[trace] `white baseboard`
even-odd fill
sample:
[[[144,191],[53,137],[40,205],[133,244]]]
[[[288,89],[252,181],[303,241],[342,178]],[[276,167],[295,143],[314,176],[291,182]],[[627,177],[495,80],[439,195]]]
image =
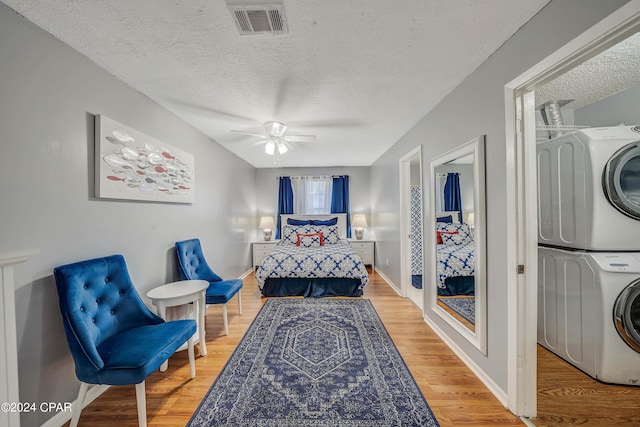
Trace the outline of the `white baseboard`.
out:
[[[499,401],[505,408],[508,408],[507,393],[504,391],[460,348],[448,335],[426,316],[424,316],[424,319],[427,324],[439,337],[442,341],[446,343],[449,347],[461,360],[480,380]]]
[[[377,268],[374,270],[376,271],[378,275],[380,275],[387,284],[400,296],[402,296],[400,290],[401,289],[397,286],[386,276]]]
[[[53,417],[46,421],[41,427],[61,427],[67,422],[71,420],[72,416],[72,412],[66,412],[62,411],[64,412],[59,412]],[[108,390],[111,387],[107,385],[96,385],[89,388],[86,395],[84,404],[83,408],[87,406],[91,403],[102,394]],[[76,399],[72,403],[72,408],[74,408],[76,403]]]
[[[250,275],[254,272],[254,269],[252,268],[248,270],[245,273],[241,274],[238,278],[242,280]]]

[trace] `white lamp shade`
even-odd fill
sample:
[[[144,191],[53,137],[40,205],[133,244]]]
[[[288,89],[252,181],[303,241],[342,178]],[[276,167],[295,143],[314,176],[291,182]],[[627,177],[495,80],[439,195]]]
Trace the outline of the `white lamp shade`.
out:
[[[269,216],[264,216],[260,218],[259,228],[262,229],[271,229],[275,228],[275,223],[273,217]]]
[[[352,227],[360,227],[365,228],[367,227],[367,223],[366,216],[363,214],[354,214],[352,220]]]
[[[467,215],[466,223],[470,226],[474,226],[475,218],[475,216],[473,212],[469,213]]]
[[[265,146],[265,150],[266,154],[271,155],[273,155],[275,151],[275,143],[272,141],[270,140],[266,142]]]
[[[288,150],[288,149],[284,143],[279,142],[277,145],[278,150],[279,154],[283,154],[287,152]]]

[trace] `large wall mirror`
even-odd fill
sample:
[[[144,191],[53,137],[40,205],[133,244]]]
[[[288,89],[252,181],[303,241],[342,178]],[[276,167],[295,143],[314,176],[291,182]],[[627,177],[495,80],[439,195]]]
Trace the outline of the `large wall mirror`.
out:
[[[470,141],[459,147],[433,159],[430,163],[430,175],[432,190],[430,194],[430,215],[431,221],[427,235],[430,242],[430,278],[431,309],[482,352],[486,354],[486,275],[485,238],[486,234],[485,219],[485,158],[484,135]]]

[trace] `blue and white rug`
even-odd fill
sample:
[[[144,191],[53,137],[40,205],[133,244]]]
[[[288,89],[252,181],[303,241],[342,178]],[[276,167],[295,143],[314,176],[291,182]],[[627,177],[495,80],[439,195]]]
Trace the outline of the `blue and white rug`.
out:
[[[447,297],[439,296],[438,300],[449,307],[455,312],[472,324],[475,325],[475,297]]]
[[[272,427],[337,426],[435,426],[439,425],[369,300],[321,299],[286,299],[267,301],[191,419],[187,426],[267,426]]]

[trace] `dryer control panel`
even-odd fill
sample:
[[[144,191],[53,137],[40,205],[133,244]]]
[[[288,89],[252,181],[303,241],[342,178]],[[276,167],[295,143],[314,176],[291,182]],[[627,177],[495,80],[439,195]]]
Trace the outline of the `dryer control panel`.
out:
[[[602,270],[610,272],[640,273],[640,253],[634,252],[630,252],[628,253],[589,253],[588,255],[594,259]]]

